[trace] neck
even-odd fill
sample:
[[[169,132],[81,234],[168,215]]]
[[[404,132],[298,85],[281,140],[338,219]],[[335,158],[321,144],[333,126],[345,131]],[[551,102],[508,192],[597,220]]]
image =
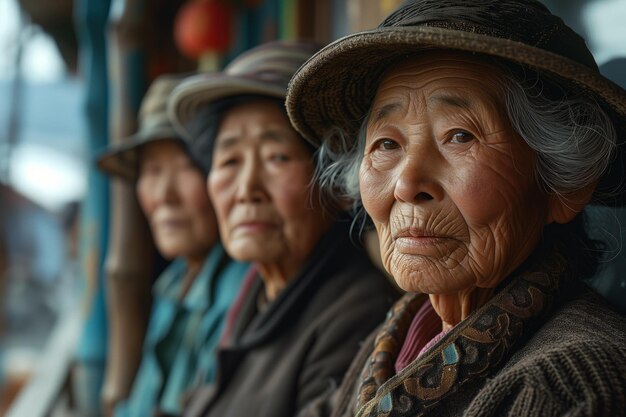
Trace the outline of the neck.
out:
[[[187,293],[191,287],[197,276],[203,264],[204,258],[196,257],[187,257],[185,260],[187,264],[187,268],[183,277],[182,282],[180,295],[180,299],[184,298]]]
[[[431,294],[429,297],[433,308],[442,320],[443,326],[443,330],[448,330],[466,318],[472,313],[484,305],[488,300],[492,298],[495,293],[495,288],[479,288],[475,287],[467,290],[452,294]]]
[[[300,265],[290,265],[286,262],[282,264],[274,263],[259,263],[258,268],[259,274],[264,281],[266,299],[271,302],[273,300],[280,294],[289,281],[289,280],[293,278],[298,271]]]

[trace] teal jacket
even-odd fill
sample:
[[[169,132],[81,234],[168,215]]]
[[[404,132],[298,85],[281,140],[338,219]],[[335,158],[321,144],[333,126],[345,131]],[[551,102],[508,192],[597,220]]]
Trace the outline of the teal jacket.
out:
[[[160,275],[153,288],[153,306],[144,344],[142,360],[129,397],[115,408],[115,417],[145,417],[153,415],[157,409],[166,414],[180,414],[184,394],[190,389],[213,381],[215,374],[215,353],[225,322],[226,314],[250,265],[229,260],[221,245],[217,244],[209,253],[201,270],[184,298],[180,301],[181,281],[187,267],[185,260],[177,259]]]

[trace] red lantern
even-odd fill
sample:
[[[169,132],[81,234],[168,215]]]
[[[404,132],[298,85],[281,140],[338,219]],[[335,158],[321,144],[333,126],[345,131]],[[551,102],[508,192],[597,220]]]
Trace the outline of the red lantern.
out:
[[[182,53],[192,59],[198,60],[207,53],[213,54],[222,53],[228,49],[231,43],[232,31],[232,9],[221,1],[213,0],[193,0],[185,4],[178,13],[175,24],[174,33],[176,44]]]

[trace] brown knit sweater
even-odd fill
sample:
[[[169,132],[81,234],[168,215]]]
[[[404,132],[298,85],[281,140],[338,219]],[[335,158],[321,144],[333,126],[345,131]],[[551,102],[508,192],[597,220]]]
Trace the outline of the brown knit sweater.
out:
[[[359,406],[359,396],[363,395],[364,375],[376,356],[372,354],[381,338],[381,328],[374,332],[368,339],[357,356],[339,389],[317,400],[298,417],[400,416],[531,417],[583,417],[600,416],[613,417],[626,416],[626,318],[613,311],[594,293],[581,285],[570,281],[565,283],[566,288],[558,293],[546,291],[548,302],[552,296],[557,299],[550,308],[546,305],[536,311],[538,326],[528,326],[517,341],[510,346],[499,345],[498,349],[489,348],[488,356],[493,357],[502,354],[502,358],[489,362],[482,362],[474,357],[481,355],[470,345],[465,346],[460,332],[434,347],[429,359],[413,365],[413,369],[393,376],[371,393],[371,399]],[[446,364],[445,351],[455,345],[459,355],[459,363],[453,386],[443,395],[420,389],[420,385],[432,384],[436,388],[443,385],[444,379],[436,380],[437,372],[428,373],[436,367],[436,360],[442,355]],[[507,332],[515,332],[521,325],[500,314]],[[487,363],[490,369],[470,368],[470,372],[464,371],[465,362]],[[451,370],[444,367],[441,374]]]

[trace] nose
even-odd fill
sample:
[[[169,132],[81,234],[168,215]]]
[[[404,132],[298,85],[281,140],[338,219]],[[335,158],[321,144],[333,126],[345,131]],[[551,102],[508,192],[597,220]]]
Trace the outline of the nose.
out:
[[[241,167],[237,180],[236,200],[240,203],[259,203],[267,201],[268,198],[263,185],[263,173],[262,164],[259,157],[256,155],[249,155],[244,161]]]
[[[433,141],[426,139],[411,144],[408,148],[404,159],[399,167],[394,190],[394,196],[396,200],[413,204],[421,204],[432,200],[441,201],[444,196],[444,190],[439,181],[438,174],[441,170],[440,166],[443,162],[436,145]]]
[[[154,194],[158,202],[171,204],[177,202],[179,198],[178,192],[176,184],[176,173],[172,170],[166,170],[159,176],[158,180],[155,185],[154,190]]]

